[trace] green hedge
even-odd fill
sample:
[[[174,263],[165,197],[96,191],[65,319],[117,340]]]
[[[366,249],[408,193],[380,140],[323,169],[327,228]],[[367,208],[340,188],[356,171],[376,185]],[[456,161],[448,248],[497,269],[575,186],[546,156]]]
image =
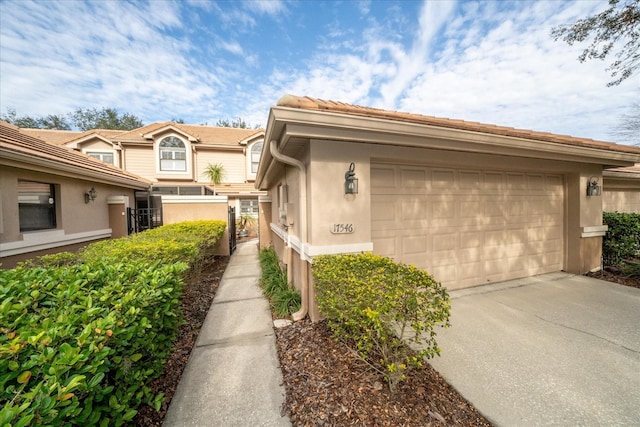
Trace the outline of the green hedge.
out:
[[[166,226],[129,238],[99,242],[76,254],[60,254],[45,256],[14,269],[0,271],[0,426],[49,425],[122,425],[132,420],[143,401],[159,409],[163,395],[153,396],[146,384],[162,373],[164,361],[171,348],[180,322],[179,301],[186,271],[217,243],[227,225],[220,221],[199,221]]]
[[[640,257],[640,214],[636,213],[603,212],[603,223],[608,226],[608,230],[603,239],[603,255],[604,263],[608,265],[617,265],[625,259]]]
[[[329,255],[314,257],[312,270],[319,308],[322,314],[327,317],[329,326],[336,337],[354,343],[359,354],[382,374],[392,390],[403,380],[408,369],[422,366],[423,359],[432,357],[440,353],[436,340],[435,325],[447,326],[450,312],[450,301],[446,290],[427,273],[412,266],[396,263],[390,259],[367,253],[352,255]],[[409,350],[408,343],[421,349],[415,352]]]

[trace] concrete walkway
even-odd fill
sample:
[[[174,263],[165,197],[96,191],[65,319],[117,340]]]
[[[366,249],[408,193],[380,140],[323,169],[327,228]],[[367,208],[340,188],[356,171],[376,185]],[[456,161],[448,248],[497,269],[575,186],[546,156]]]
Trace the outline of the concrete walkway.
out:
[[[497,426],[640,426],[640,290],[595,279],[563,273],[551,274],[450,292],[452,303],[451,328],[437,331],[442,354],[429,362],[451,385]]]
[[[180,382],[171,403],[163,425],[167,427],[176,426],[290,426],[289,418],[280,416],[285,395],[269,305],[259,286],[260,271],[257,242],[253,241],[238,245],[236,252],[232,255]]]

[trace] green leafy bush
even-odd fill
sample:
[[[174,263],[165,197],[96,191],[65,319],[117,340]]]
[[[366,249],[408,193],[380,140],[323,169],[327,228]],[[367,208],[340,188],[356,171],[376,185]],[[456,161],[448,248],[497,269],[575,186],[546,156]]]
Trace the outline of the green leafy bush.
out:
[[[143,401],[159,409],[163,395],[153,396],[146,384],[162,373],[163,365],[180,323],[179,300],[188,264],[179,260],[182,255],[192,262],[202,256],[200,252],[214,246],[224,230],[224,222],[212,221],[208,224],[197,222],[193,227],[186,223],[167,227],[164,239],[162,227],[145,236],[98,242],[75,256],[65,255],[42,257],[13,270],[0,270],[0,426],[51,425],[121,425],[131,421],[137,412],[137,408]]]
[[[436,341],[435,325],[447,326],[450,312],[450,301],[446,290],[427,273],[412,266],[396,263],[390,259],[367,253],[342,255],[326,255],[315,257],[312,269],[320,312],[327,317],[328,324],[336,337],[353,343],[361,357],[377,369],[384,376],[392,392],[403,379],[408,369],[422,366],[423,359],[441,354]],[[420,350],[412,351],[408,344],[416,345]]]
[[[631,258],[640,257],[640,214],[636,213],[603,212],[603,223],[608,226],[608,230],[603,239],[603,258],[606,264],[611,265],[619,264],[622,260]]]
[[[261,283],[264,293],[270,300],[271,306],[278,316],[286,316],[292,314],[300,309],[301,301],[300,295],[287,280],[286,272],[281,268],[278,257],[274,249],[270,248],[260,250],[259,257],[262,272]]]

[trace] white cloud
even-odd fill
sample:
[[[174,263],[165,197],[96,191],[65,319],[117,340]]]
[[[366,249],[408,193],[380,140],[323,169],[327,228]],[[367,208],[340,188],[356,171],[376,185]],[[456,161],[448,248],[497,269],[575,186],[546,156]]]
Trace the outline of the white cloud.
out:
[[[240,117],[253,124],[265,124],[269,108],[286,92],[382,108],[604,139],[638,96],[637,80],[630,79],[618,87],[608,88],[607,62],[577,62],[581,47],[552,41],[550,28],[598,12],[606,6],[606,2],[505,1],[495,2],[371,2],[347,3],[231,2],[190,2],[73,2],[63,1],[29,2],[0,1],[0,109],[16,108],[18,114],[39,115],[66,113],[77,108],[106,106],[134,113],[147,122],[178,117],[194,123]]]

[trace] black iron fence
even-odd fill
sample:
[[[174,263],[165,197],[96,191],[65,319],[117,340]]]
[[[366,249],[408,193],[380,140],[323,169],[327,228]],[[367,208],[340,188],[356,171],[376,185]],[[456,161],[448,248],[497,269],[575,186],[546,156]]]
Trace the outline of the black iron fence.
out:
[[[228,226],[229,242],[230,256],[235,251],[237,242],[236,237],[236,215],[234,207],[228,207]]]
[[[162,208],[138,208],[140,209],[127,208],[127,216],[128,234],[138,233],[145,230],[159,227],[163,225]]]

